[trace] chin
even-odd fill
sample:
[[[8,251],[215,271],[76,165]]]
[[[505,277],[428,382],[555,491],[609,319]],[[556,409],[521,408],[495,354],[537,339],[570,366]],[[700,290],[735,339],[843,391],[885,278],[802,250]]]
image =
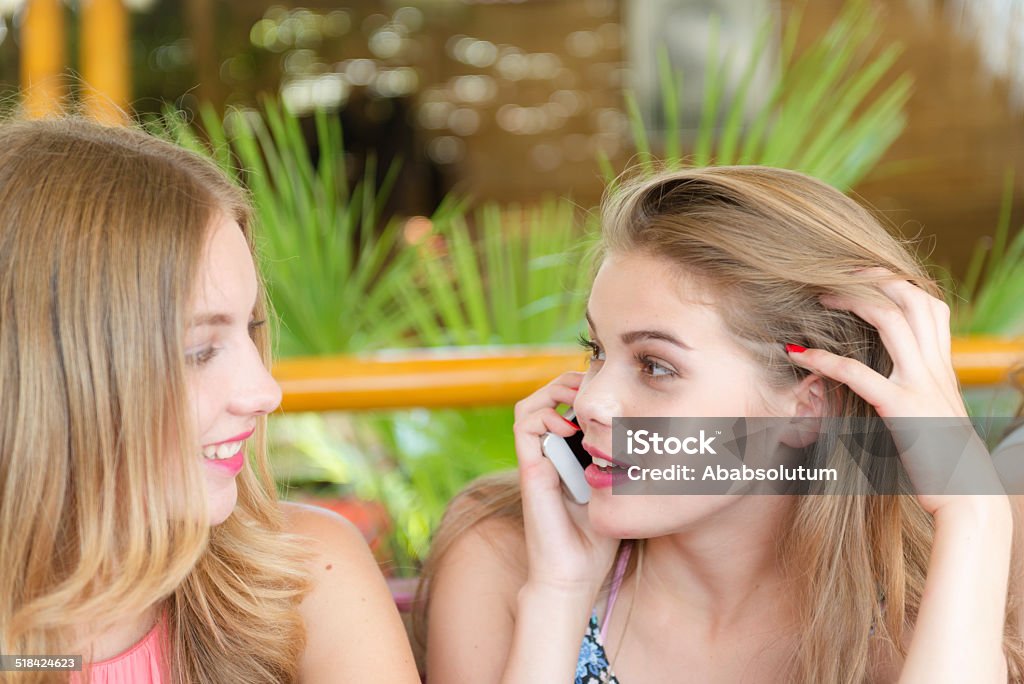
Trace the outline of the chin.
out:
[[[622,539],[648,539],[692,530],[713,518],[716,513],[736,501],[730,497],[691,495],[630,495],[622,494],[613,496],[609,494],[594,496],[588,505],[588,517],[592,528],[598,533],[608,537]]]
[[[209,522],[211,526],[219,525],[228,519],[232,513],[237,503],[237,486],[233,478],[230,482],[226,483],[215,493],[210,495],[207,502],[207,509],[209,516]]]
[[[621,539],[638,539],[659,536],[662,532],[656,529],[652,529],[651,516],[643,505],[636,505],[642,497],[621,495],[613,497],[609,496],[593,496],[587,507],[589,522],[594,531],[606,537]]]

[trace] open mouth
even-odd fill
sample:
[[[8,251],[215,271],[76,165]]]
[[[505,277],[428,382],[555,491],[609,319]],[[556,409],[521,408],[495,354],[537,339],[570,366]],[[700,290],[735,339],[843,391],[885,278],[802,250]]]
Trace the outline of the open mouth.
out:
[[[227,460],[238,454],[242,448],[244,440],[230,442],[207,446],[202,449],[204,459],[211,460]]]
[[[610,473],[625,471],[624,467],[599,457],[593,456],[592,458],[592,462],[601,472]]]

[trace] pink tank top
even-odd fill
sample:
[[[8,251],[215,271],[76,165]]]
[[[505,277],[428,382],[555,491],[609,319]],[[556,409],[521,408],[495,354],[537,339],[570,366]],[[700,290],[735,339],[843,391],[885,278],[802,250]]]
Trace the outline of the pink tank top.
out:
[[[165,619],[161,618],[153,628],[136,644],[124,653],[106,660],[85,665],[89,672],[89,684],[162,684],[166,679],[163,672],[163,652],[166,636]],[[72,673],[69,684],[81,684],[82,680],[78,673]]]

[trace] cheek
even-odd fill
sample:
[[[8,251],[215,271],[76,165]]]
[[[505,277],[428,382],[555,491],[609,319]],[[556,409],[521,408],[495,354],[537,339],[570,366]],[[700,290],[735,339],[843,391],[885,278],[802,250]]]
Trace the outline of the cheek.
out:
[[[767,384],[754,367],[736,363],[734,359],[727,359],[717,365],[713,362],[703,366],[694,376],[684,381],[686,390],[680,398],[688,410],[677,415],[760,416],[771,415],[766,397]]]
[[[216,407],[218,402],[217,385],[215,378],[205,377],[200,373],[189,382],[189,414],[196,437],[202,443],[213,424],[217,412]]]

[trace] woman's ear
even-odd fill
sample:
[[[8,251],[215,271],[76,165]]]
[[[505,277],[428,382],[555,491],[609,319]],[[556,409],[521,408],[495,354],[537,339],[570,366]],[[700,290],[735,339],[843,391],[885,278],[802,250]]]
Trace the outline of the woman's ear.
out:
[[[803,448],[813,444],[816,440],[820,431],[822,419],[827,410],[826,391],[825,381],[818,375],[809,375],[793,388],[790,425],[784,432],[781,438],[782,442],[788,446],[795,448]]]

